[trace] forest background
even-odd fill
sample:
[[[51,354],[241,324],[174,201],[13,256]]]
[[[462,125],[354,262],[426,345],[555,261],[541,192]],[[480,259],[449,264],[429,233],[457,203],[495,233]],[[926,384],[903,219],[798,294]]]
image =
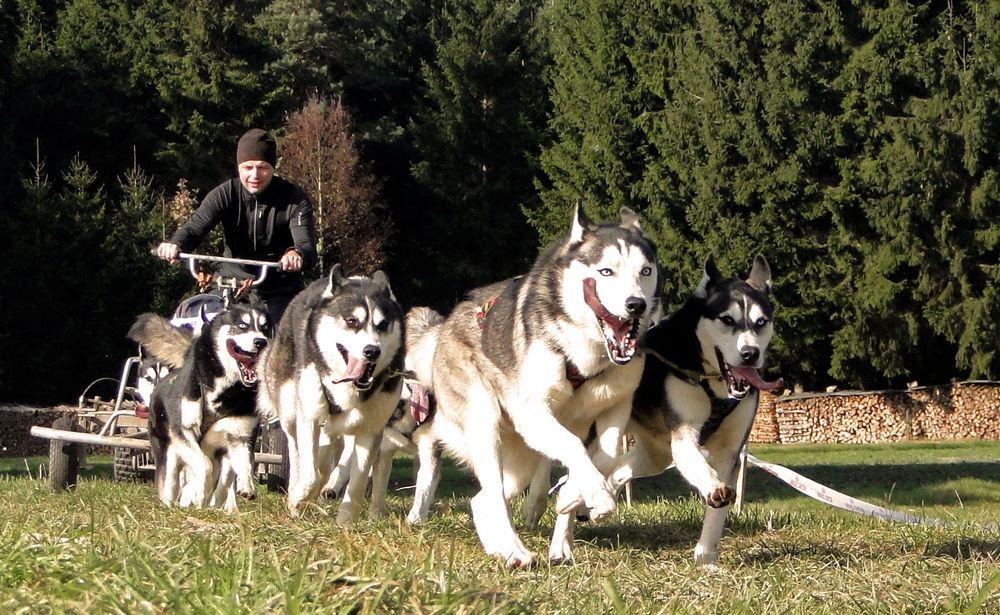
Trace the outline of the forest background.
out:
[[[658,248],[667,308],[676,307],[697,283],[705,257],[712,252],[725,273],[747,275],[754,254],[765,253],[774,271],[777,333],[768,369],[801,387],[879,388],[1000,377],[1000,175],[1000,2],[633,0],[250,0],[0,0],[0,166],[7,180],[0,200],[0,400],[71,403],[94,378],[115,375],[133,348],[124,335],[135,316],[150,309],[167,315],[192,285],[189,276],[148,254],[211,188],[234,173],[234,143],[247,126],[265,127],[279,138],[279,172],[303,184],[318,205],[325,267],[340,260],[354,274],[384,267],[402,304],[449,308],[473,287],[525,271],[543,243],[567,231],[577,198],[594,220],[611,220],[623,204],[637,210]]]

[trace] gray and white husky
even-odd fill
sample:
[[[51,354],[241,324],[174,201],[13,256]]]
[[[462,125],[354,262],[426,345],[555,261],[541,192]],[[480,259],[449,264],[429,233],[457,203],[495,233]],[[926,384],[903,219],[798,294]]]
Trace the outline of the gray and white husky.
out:
[[[293,299],[278,326],[277,336],[261,361],[261,387],[257,403],[263,415],[278,418],[287,437],[290,470],[286,504],[292,516],[299,516],[327,483],[334,466],[338,443],[350,441],[349,481],[337,514],[338,525],[352,522],[358,518],[372,463],[383,429],[401,397],[404,335],[401,308],[391,290],[387,276],[381,270],[370,277],[345,277],[339,264],[332,268],[327,279],[317,280]]]
[[[615,509],[615,491],[605,478],[619,453],[620,441],[645,361],[636,352],[637,339],[657,305],[658,279],[654,247],[642,232],[636,214],[622,207],[619,224],[593,224],[578,207],[568,235],[541,254],[527,275],[498,284],[484,301],[482,292],[474,291],[471,299],[460,303],[436,331],[436,345],[429,365],[413,365],[418,377],[436,396],[437,408],[432,422],[435,439],[474,472],[482,489],[471,500],[474,524],[486,552],[504,559],[511,568],[535,564],[535,556],[514,533],[509,506],[510,497],[525,490],[543,458],[559,461],[568,469],[568,482],[594,517],[609,515]],[[571,559],[571,514],[561,514],[548,556],[556,560]],[[596,426],[600,448],[592,457],[583,442],[592,426]],[[561,513],[571,513],[572,507],[562,507]],[[419,338],[420,330],[407,332]]]
[[[263,308],[238,303],[231,304],[196,333],[185,327],[178,327],[159,315],[149,313],[140,315],[129,331],[129,337],[143,345],[153,356],[171,369],[154,387],[150,396],[149,426],[151,447],[156,466],[155,478],[159,497],[165,504],[185,506],[215,505],[229,511],[237,510],[236,495],[249,499],[255,498],[252,455],[259,419],[256,411],[257,377],[256,362],[273,332],[271,320]]]
[[[773,334],[773,306],[768,297],[772,284],[770,268],[764,256],[756,256],[748,279],[724,278],[710,256],[705,263],[702,281],[683,305],[644,334],[640,343],[647,356],[643,376],[635,395],[628,430],[635,442],[610,476],[616,489],[632,478],[660,474],[673,463],[688,482],[697,489],[708,505],[695,555],[698,565],[714,566],[727,512],[736,495],[733,486],[739,454],[747,440],[757,408],[760,390],[773,391],[782,385],[781,378],[769,383],[759,375]]]

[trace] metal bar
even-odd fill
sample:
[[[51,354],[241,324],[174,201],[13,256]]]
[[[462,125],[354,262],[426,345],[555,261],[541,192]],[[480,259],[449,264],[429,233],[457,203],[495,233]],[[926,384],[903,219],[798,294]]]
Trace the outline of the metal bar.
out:
[[[141,358],[137,356],[128,357],[124,365],[121,378],[119,382],[119,386],[114,407],[115,414],[112,415],[111,420],[116,420],[118,411],[120,411],[125,394],[128,382],[128,377],[132,367],[140,362]]]
[[[104,446],[140,449],[149,450],[150,446],[149,440],[116,436],[103,436],[85,432],[76,432],[61,430],[38,426],[32,426],[29,433],[34,436],[47,439],[65,441]]]
[[[278,454],[257,452],[254,455],[254,463],[280,464],[283,460],[283,456]]]
[[[212,262],[234,263],[236,264],[249,265],[273,268],[278,268],[281,264],[278,262],[245,259],[217,256],[212,256],[190,253],[180,253],[178,258],[183,259],[202,260]]]

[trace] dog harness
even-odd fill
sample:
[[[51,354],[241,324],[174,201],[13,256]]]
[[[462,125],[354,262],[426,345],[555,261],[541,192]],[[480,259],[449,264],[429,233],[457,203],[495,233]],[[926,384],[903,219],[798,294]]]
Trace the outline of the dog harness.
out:
[[[710,401],[710,415],[703,424],[699,433],[699,445],[703,445],[718,429],[723,421],[727,418],[742,400],[728,397],[718,398],[708,382],[720,376],[706,374],[683,368],[654,350],[646,348],[646,352],[664,364],[670,372],[683,381],[692,386],[697,386],[701,387]]]
[[[717,397],[706,379],[700,382],[701,387],[710,399],[711,407],[709,416],[703,424],[699,433],[699,445],[704,445],[707,440],[717,431],[721,424],[732,412],[742,400],[727,397],[723,398]]]
[[[573,390],[577,390],[581,386],[588,380],[600,375],[603,371],[590,377],[584,376],[576,365],[566,358],[565,363],[565,377],[570,383]],[[477,323],[482,332],[485,328],[485,320],[488,313],[495,305],[498,299],[499,295],[495,295],[487,299],[484,303],[477,307],[475,315]]]

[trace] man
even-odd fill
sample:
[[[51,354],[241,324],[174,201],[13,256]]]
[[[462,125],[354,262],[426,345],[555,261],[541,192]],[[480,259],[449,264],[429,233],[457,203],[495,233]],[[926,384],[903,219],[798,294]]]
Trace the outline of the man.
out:
[[[211,191],[188,221],[178,228],[170,240],[157,246],[157,256],[176,263],[180,253],[194,250],[214,226],[221,222],[224,233],[224,255],[228,257],[280,262],[280,270],[268,272],[265,281],[253,290],[256,298],[266,305],[275,323],[280,319],[292,297],[304,288],[301,271],[317,262],[316,235],[311,202],[305,192],[294,184],[274,174],[277,157],[275,140],[265,131],[255,128],[246,132],[238,141],[236,160],[239,177],[224,182]],[[244,278],[256,276],[256,268],[223,263],[219,274]]]

